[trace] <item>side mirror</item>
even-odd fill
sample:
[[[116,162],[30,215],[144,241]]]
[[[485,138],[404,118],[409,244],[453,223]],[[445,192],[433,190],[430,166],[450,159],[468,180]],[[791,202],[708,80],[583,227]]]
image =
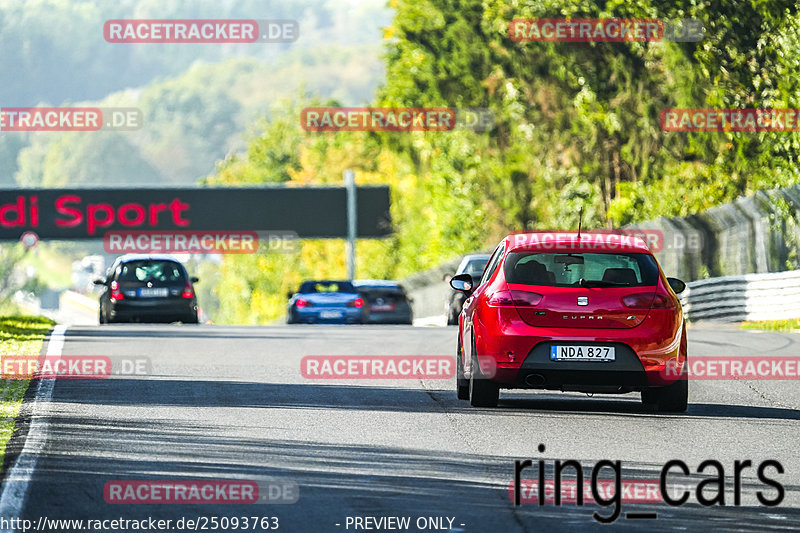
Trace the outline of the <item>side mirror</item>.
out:
[[[93,280],[93,284],[96,285],[105,285],[107,282],[108,281],[104,278],[97,278]]]
[[[200,278],[192,276],[194,277],[190,277],[190,281],[193,283],[195,283],[199,282],[199,279]]]
[[[686,288],[686,283],[680,280],[680,279],[668,277],[667,281],[669,285],[676,294],[682,293]]]
[[[458,291],[462,292],[466,294],[471,294],[474,286],[474,282],[471,275],[466,273],[464,274],[457,275],[451,278],[449,283],[452,288]]]
[[[288,292],[287,293],[287,299],[291,299],[294,295],[295,293],[291,291],[290,291]]]

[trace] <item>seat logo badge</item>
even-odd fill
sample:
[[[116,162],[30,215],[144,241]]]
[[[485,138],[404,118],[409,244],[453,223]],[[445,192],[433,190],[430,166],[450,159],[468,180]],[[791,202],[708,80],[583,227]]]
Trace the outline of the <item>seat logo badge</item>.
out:
[[[586,296],[581,296],[577,298],[577,305],[582,306],[587,306],[589,302],[588,301],[588,297]]]

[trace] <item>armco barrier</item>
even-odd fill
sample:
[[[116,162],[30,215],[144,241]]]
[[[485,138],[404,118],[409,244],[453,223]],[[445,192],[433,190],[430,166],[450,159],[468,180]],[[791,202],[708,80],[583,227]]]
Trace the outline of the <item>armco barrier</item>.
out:
[[[779,320],[800,318],[800,270],[786,272],[737,276],[727,276],[688,282],[686,291],[679,295],[688,321],[703,320],[725,322]],[[443,315],[445,302],[451,289],[442,279],[444,273],[453,273],[458,261],[416,275],[403,281],[414,301],[413,306],[416,318]]]
[[[768,191],[759,191],[753,194],[684,218],[661,218],[631,225],[631,227],[660,230],[663,234],[666,245],[665,249],[656,254],[666,275],[689,281],[710,277],[734,276],[756,273],[780,272],[800,267],[800,185],[787,188]]]
[[[729,322],[777,320],[800,318],[800,270],[765,274],[750,274],[739,276],[727,276],[688,282],[686,291],[679,295],[688,321],[703,320]],[[415,275],[402,281],[413,300],[414,317],[419,318],[443,315],[445,302],[451,290],[446,282],[442,279],[445,274],[452,274],[457,266],[459,261],[451,261],[441,266]]]
[[[665,274],[689,282],[689,289],[682,297],[690,320],[708,320],[731,321],[800,318],[800,271],[791,270],[800,267],[800,184],[789,188],[764,191],[682,218],[662,218],[629,225],[625,228],[657,230],[662,233],[664,248],[655,253]],[[414,313],[417,318],[443,314],[445,301],[451,289],[442,280],[444,273],[452,274],[458,264],[458,259],[402,280],[414,300]]]
[[[97,297],[88,296],[72,291],[63,291],[60,296],[60,308],[63,309],[67,308],[79,310],[92,315],[96,315],[99,310],[99,302]]]
[[[695,281],[688,284],[687,290],[680,296],[688,319],[692,321],[707,320],[728,322],[776,320],[800,318],[800,270],[763,274],[751,274],[740,276],[727,276]]]

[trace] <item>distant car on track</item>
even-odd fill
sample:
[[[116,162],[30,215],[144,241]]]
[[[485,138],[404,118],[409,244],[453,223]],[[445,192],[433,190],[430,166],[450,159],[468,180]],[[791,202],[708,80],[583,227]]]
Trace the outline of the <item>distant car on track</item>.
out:
[[[289,294],[287,323],[291,324],[300,323],[366,323],[369,312],[361,295],[350,281],[319,280],[303,282],[297,292]]]
[[[660,412],[684,412],[688,407],[688,380],[667,368],[682,369],[687,362],[687,343],[685,322],[681,305],[676,295],[686,288],[681,280],[666,277],[644,241],[632,238],[628,242],[612,241],[612,235],[592,235],[592,248],[582,247],[574,234],[555,234],[546,246],[514,235],[505,238],[495,250],[482,277],[475,280],[469,273],[453,277],[450,285],[468,296],[460,316],[457,357],[457,394],[460,399],[469,399],[473,406],[497,406],[500,388],[527,388],[596,393],[622,393],[641,391],[642,402]]]
[[[402,285],[394,281],[382,280],[354,280],[353,284],[364,300],[368,310],[367,323],[386,324],[412,324],[413,316],[411,302]]]
[[[178,321],[194,324],[198,323],[198,306],[193,284],[199,281],[197,277],[190,277],[182,264],[169,255],[147,255],[131,254],[117,258],[104,277],[94,280],[95,284],[104,287],[100,297],[99,323],[104,324],[118,322],[169,322]]]
[[[469,274],[474,278],[480,278],[490,257],[490,254],[471,254],[464,256],[456,271],[455,275],[459,275],[465,273]],[[467,297],[463,292],[453,290],[448,296],[445,306],[445,313],[448,325],[454,325],[458,324],[458,316],[462,309],[463,304]],[[445,279],[449,282],[451,276]]]

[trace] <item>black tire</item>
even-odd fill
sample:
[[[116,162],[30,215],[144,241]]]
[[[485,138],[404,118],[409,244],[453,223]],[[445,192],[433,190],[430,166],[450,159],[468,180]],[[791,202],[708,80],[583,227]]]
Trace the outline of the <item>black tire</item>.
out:
[[[688,408],[688,379],[680,379],[671,385],[664,387],[648,389],[642,391],[642,403],[660,413],[684,413]]]
[[[99,314],[98,321],[99,319],[99,324],[107,324],[107,321],[103,312],[102,305],[101,305],[99,310]]]
[[[456,383],[457,398],[460,400],[470,400],[470,387],[469,382],[464,375],[464,367],[462,357],[462,346],[460,336],[459,337],[456,358],[457,356]]]
[[[480,369],[473,345],[473,353],[471,362],[472,370],[469,382],[469,398],[470,404],[474,407],[496,407],[499,400],[499,386],[485,377],[482,373]]]
[[[199,319],[197,313],[194,314],[189,316],[184,320],[183,321],[184,324],[199,324]]]

